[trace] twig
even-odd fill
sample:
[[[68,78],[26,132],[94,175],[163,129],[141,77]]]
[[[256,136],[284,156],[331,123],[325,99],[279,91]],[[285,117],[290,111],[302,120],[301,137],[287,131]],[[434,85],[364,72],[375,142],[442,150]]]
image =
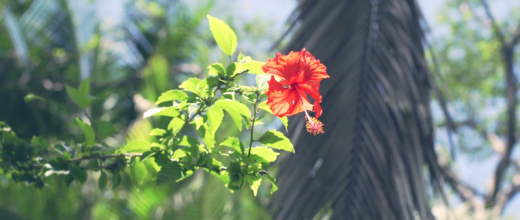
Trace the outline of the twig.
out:
[[[125,153],[123,154],[117,154],[103,155],[91,156],[87,156],[76,158],[74,158],[68,161],[68,163],[77,162],[84,160],[99,159],[105,159],[119,157],[124,156],[137,157],[143,155],[139,153]]]
[[[506,42],[503,34],[500,30],[496,21],[491,11],[488,2],[487,4],[487,0],[481,0],[481,2],[485,10],[487,16],[491,23],[493,31],[494,31],[498,38],[500,42],[501,42],[504,46]]]
[[[511,40],[508,46],[513,47],[520,41],[520,25],[518,25],[514,34],[513,35]]]
[[[506,69],[506,85],[507,113],[507,142],[505,151],[495,171],[493,183],[491,190],[485,203],[489,206],[493,206],[496,202],[497,196],[502,183],[505,172],[510,163],[511,154],[516,141],[515,135],[516,131],[516,106],[517,102],[516,95],[517,85],[516,78],[513,72],[513,65],[514,45],[518,40],[520,34],[518,30],[511,42],[506,42],[504,35],[500,30],[498,25],[494,17],[486,0],[480,0],[485,10],[487,17],[490,19],[493,30],[495,34],[498,38],[502,45],[502,55]]]
[[[256,92],[257,97],[256,98],[253,108],[253,118],[251,124],[250,140],[250,144],[248,153],[248,157],[250,157],[252,146],[253,142],[254,126],[256,119],[257,110],[258,104],[260,101],[260,93],[258,92]]]

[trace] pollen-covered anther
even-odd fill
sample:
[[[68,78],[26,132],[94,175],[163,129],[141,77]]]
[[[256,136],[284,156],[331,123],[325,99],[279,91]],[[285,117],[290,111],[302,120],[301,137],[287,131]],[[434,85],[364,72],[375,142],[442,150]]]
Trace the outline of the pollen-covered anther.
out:
[[[320,121],[314,117],[313,117],[309,119],[306,116],[306,127],[308,132],[314,135],[321,134],[319,133],[323,134],[324,133],[323,126],[324,124]]]

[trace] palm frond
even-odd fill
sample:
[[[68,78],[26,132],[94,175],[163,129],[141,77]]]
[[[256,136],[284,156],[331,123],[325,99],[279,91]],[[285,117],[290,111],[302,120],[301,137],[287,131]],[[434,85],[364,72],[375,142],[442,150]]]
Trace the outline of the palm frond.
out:
[[[322,81],[322,93],[324,114],[321,118],[325,125],[325,135],[311,136],[305,132],[303,116],[296,116],[290,131],[291,140],[295,141],[296,153],[284,159],[277,175],[279,190],[274,196],[270,208],[276,219],[312,219],[325,204],[329,204],[334,213],[332,219],[432,219],[423,170],[426,163],[433,172],[437,169],[433,140],[433,132],[429,106],[431,85],[421,43],[423,33],[419,22],[421,16],[415,0],[381,0],[317,1],[308,0],[300,2],[299,13],[294,21],[300,24],[287,46],[287,50],[299,50],[304,47],[326,65],[331,79]]]
[[[18,24],[18,22],[12,13],[8,8],[3,9],[4,18],[5,26],[6,26],[10,37],[13,43],[13,44],[17,57],[22,63],[27,64],[28,62],[28,58],[29,54],[27,45],[26,41]]]

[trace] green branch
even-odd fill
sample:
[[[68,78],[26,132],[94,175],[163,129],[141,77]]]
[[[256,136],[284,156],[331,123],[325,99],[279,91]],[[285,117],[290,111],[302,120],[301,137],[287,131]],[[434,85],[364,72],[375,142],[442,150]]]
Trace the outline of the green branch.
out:
[[[248,153],[248,157],[250,157],[252,146],[253,142],[254,142],[253,138],[254,130],[254,125],[256,120],[256,116],[257,112],[258,104],[261,100],[260,99],[260,94],[257,90],[256,93],[257,96],[253,107],[253,116],[251,124],[250,140],[250,144]]]

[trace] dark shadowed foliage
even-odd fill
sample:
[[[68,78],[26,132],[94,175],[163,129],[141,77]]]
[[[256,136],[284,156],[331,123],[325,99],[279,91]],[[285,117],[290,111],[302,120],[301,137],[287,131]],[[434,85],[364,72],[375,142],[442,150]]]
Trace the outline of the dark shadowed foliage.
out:
[[[421,15],[415,0],[333,0],[326,1],[302,0],[289,22],[296,23],[294,33],[284,52],[306,48],[326,65],[331,78],[323,81],[322,88],[324,114],[321,118],[325,125],[325,134],[314,137],[305,132],[304,120],[301,115],[290,120],[294,122],[290,127],[290,138],[294,141],[297,153],[290,155],[282,161],[277,177],[279,191],[275,193],[270,207],[275,219],[311,219],[319,212],[333,211],[332,219],[433,219],[430,209],[424,165],[428,165],[431,180],[436,180],[437,167],[433,138],[433,130],[430,112],[430,95],[432,80],[424,58],[422,41],[423,33],[420,23]]]

